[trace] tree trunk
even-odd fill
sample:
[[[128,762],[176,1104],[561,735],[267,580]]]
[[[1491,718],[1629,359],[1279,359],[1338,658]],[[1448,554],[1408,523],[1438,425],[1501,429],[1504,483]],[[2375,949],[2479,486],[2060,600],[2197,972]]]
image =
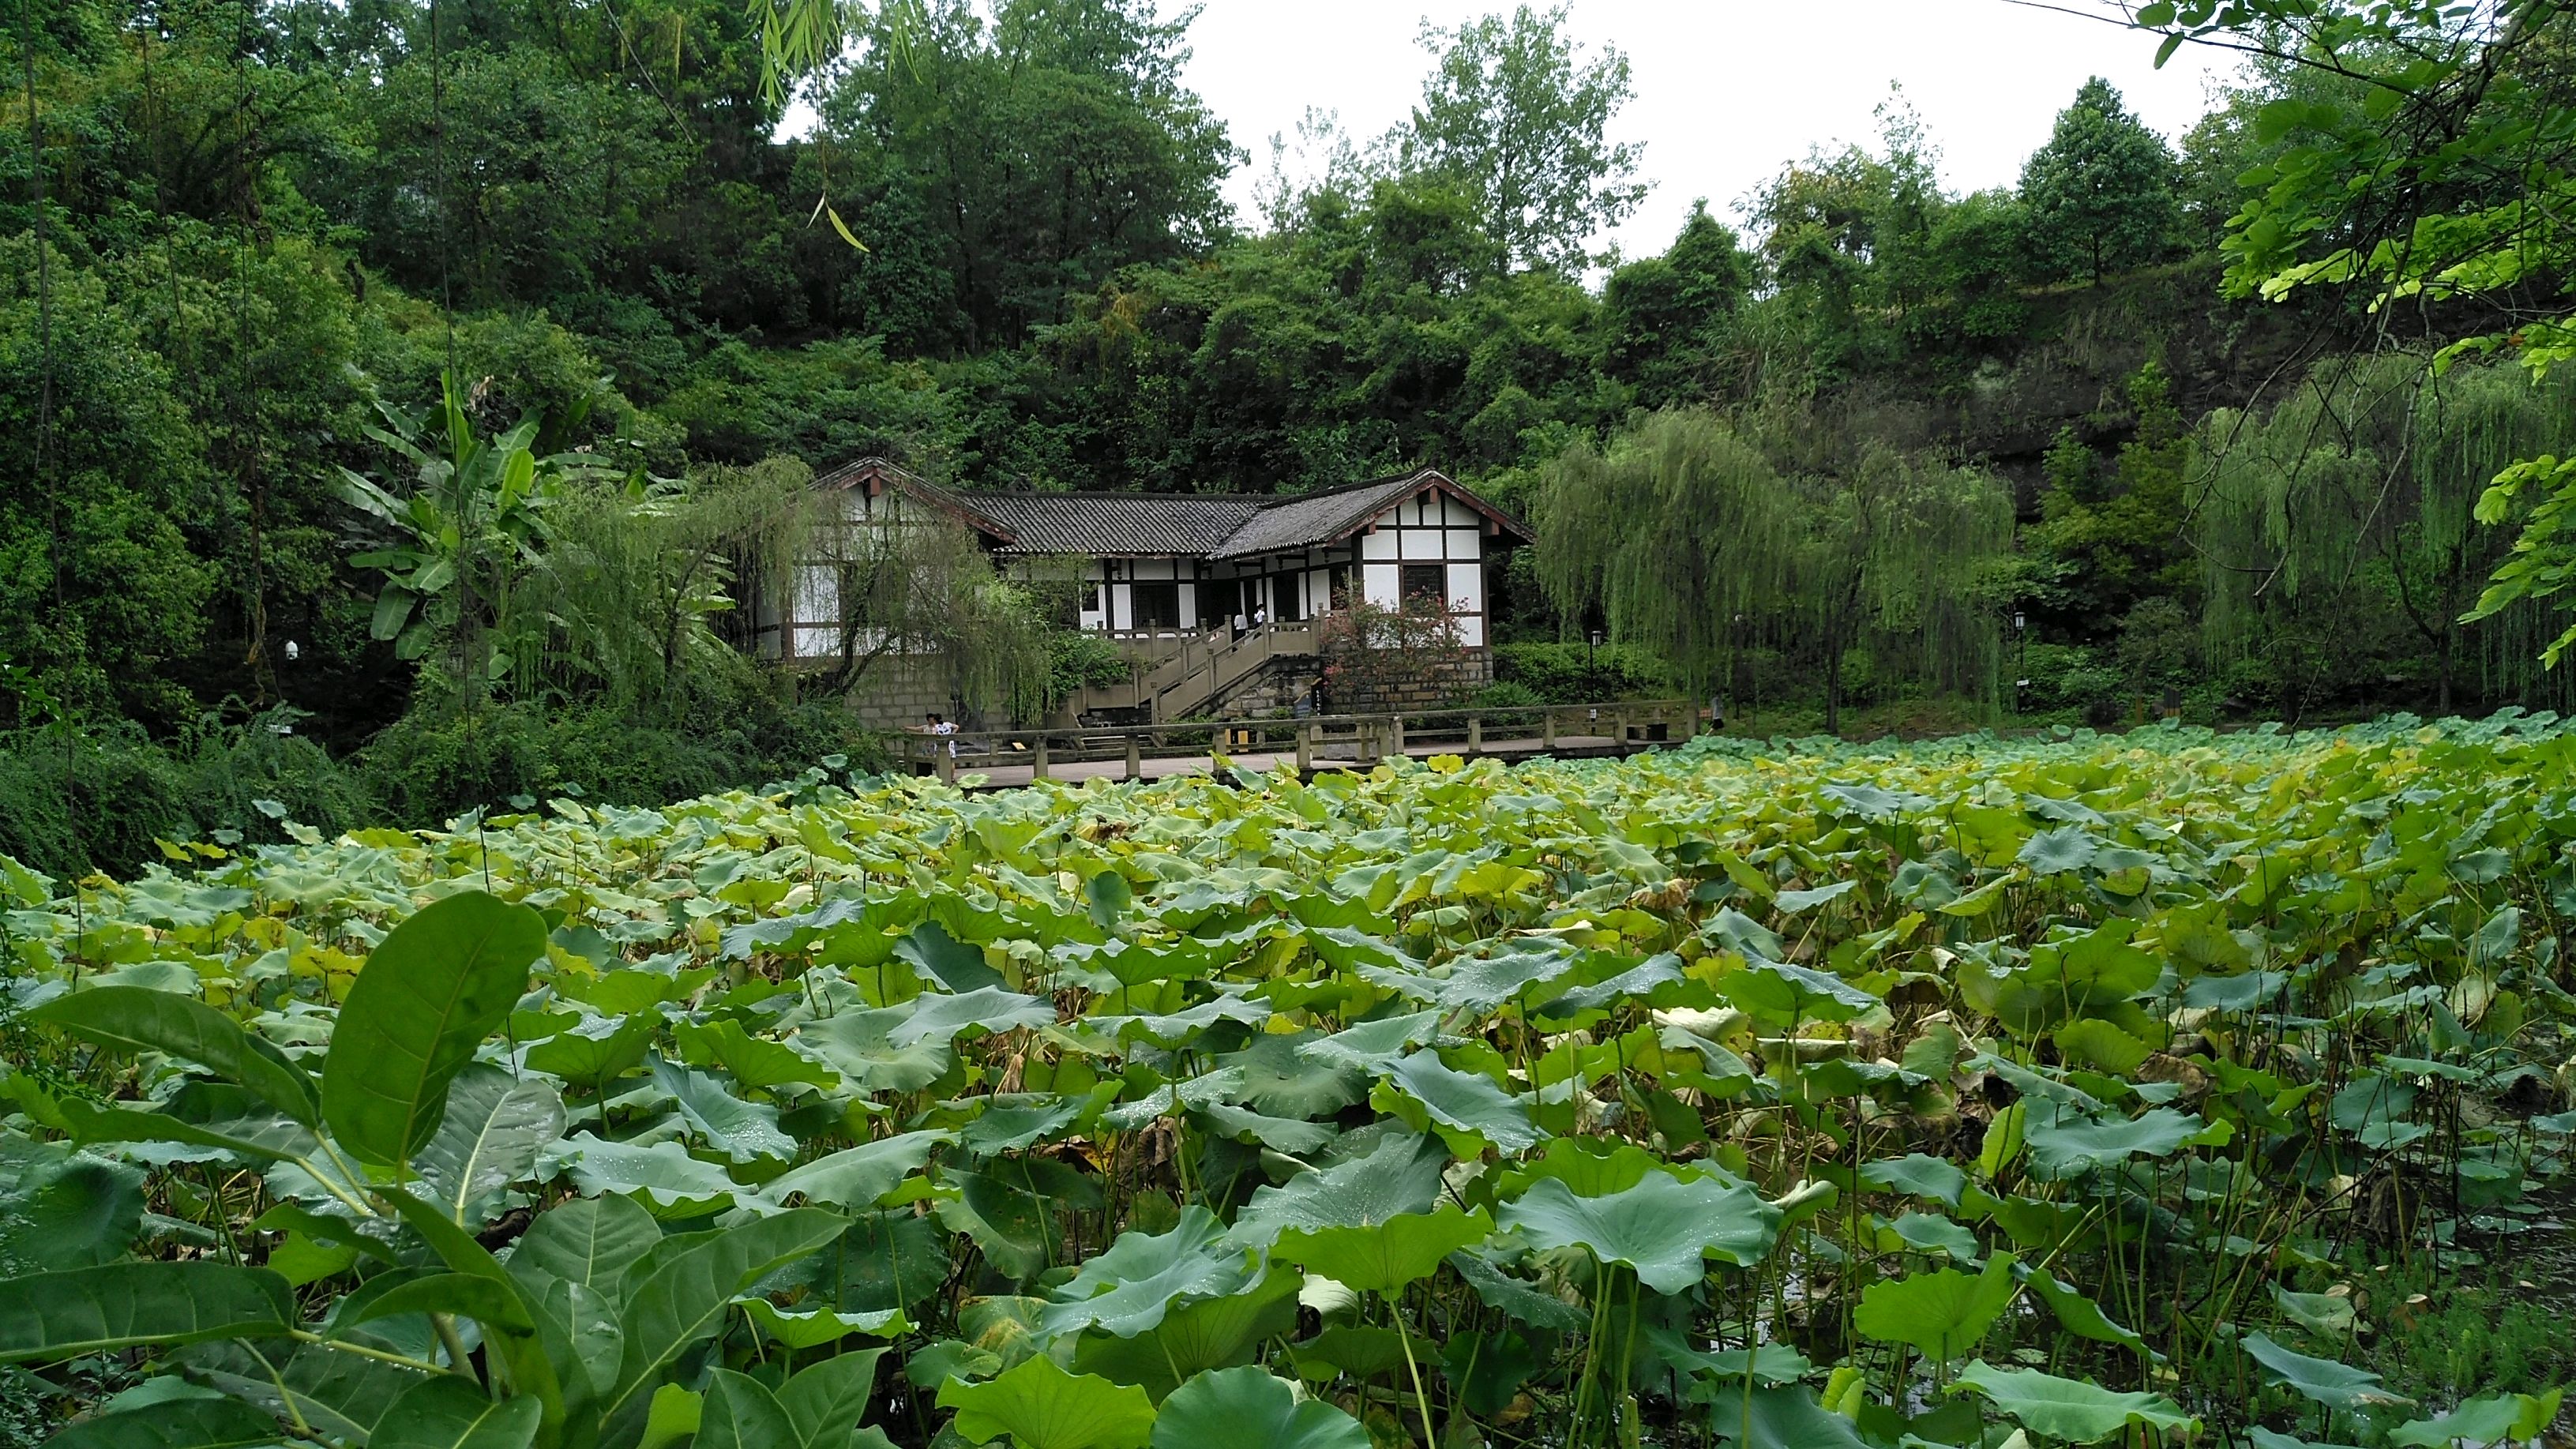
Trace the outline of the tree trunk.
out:
[[[1845,650],[1839,626],[1831,626],[1828,630],[1826,645],[1827,676],[1826,683],[1826,730],[1828,734],[1840,735],[1839,715],[1841,699],[1840,661]]]
[[[2437,714],[2447,717],[2453,710],[2453,679],[2455,646],[2457,631],[2455,627],[2445,626],[2441,632],[2437,654]]]

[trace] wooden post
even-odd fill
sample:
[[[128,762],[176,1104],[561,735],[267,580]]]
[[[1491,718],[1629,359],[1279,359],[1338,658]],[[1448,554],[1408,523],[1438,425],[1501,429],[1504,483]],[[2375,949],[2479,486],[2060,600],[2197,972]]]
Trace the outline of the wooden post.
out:
[[[1390,754],[1401,756],[1406,750],[1404,717],[1399,712],[1391,716],[1391,745]]]
[[[1686,743],[1695,738],[1699,719],[1699,706],[1695,700],[1685,704],[1680,713],[1680,724],[1679,743]]]
[[[1471,715],[1468,721],[1467,730],[1466,752],[1470,755],[1481,754],[1483,747],[1483,733],[1481,716]]]
[[[1556,744],[1556,716],[1552,707],[1542,706],[1540,711],[1542,730],[1542,749],[1553,750]]]
[[[954,737],[932,736],[931,741],[935,775],[942,783],[953,783],[956,774],[955,759],[944,746]]]
[[[1316,726],[1309,722],[1302,722],[1296,727],[1295,746],[1295,766],[1301,777],[1310,772],[1312,767],[1313,743]]]
[[[1129,781],[1141,780],[1141,757],[1140,738],[1131,732],[1125,738],[1126,749],[1125,762],[1125,779]]]
[[[1032,753],[1032,780],[1044,780],[1050,778],[1050,764],[1049,741],[1046,732],[1040,731],[1034,737]]]
[[[1612,742],[1624,753],[1628,740],[1629,727],[1629,712],[1624,705],[1613,711]]]

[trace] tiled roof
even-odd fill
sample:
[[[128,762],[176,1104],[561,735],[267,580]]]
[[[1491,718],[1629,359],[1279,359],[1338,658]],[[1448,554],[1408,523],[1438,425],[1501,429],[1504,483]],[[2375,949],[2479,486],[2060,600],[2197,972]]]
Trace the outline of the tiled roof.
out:
[[[1016,538],[1004,551],[1037,554],[1079,554],[1097,557],[1146,556],[1211,556],[1263,509],[1264,499],[1240,495],[976,493],[964,496],[971,506],[1001,522]]]
[[[1097,557],[1190,557],[1227,559],[1338,543],[1396,504],[1428,488],[1439,488],[1482,512],[1502,531],[1524,542],[1532,537],[1525,526],[1432,469],[1298,495],[987,492],[958,493],[934,487],[882,459],[868,457],[823,475],[817,485],[846,487],[865,482],[891,483],[919,495],[987,535],[1002,552],[1017,554],[1070,554]]]

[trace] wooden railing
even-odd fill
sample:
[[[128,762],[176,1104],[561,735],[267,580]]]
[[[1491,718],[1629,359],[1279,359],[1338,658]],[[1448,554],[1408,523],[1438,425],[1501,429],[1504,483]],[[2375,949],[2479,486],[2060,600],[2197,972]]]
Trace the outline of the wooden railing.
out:
[[[1238,637],[1225,628],[1180,639],[1177,646],[1148,661],[1140,660],[1128,681],[1085,689],[1075,704],[1078,710],[1145,708],[1156,722],[1192,712],[1276,657],[1313,654],[1317,647],[1316,625],[1311,621],[1278,621],[1250,629]]]
[[[1534,706],[1283,717],[1089,728],[966,730],[943,736],[908,730],[896,737],[899,758],[910,767],[926,767],[941,778],[1004,767],[1027,766],[1033,779],[1047,779],[1056,766],[1077,762],[1124,761],[1123,779],[1142,779],[1145,760],[1256,754],[1291,756],[1301,773],[1327,763],[1367,764],[1429,746],[1434,753],[1530,757],[1572,749],[1604,753],[1687,742],[1698,730],[1701,710],[1694,700],[1649,700],[1566,706]]]

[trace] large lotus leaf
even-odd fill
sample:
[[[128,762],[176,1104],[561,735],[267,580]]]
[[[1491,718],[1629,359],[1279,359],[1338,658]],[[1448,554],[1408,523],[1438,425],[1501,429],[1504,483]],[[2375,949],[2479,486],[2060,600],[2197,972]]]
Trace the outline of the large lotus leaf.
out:
[[[735,1095],[714,1077],[657,1057],[652,1062],[653,1082],[675,1099],[683,1120],[701,1137],[737,1163],[793,1158],[796,1142],[778,1126],[778,1108],[767,1103],[752,1102]]]
[[[1516,1195],[1538,1181],[1550,1178],[1560,1180],[1579,1197],[1605,1196],[1633,1187],[1661,1165],[1656,1154],[1618,1139],[1569,1137],[1552,1140],[1538,1158],[1527,1160],[1502,1175],[1501,1192]]]
[[[1205,1208],[1194,1204],[1183,1211],[1180,1222],[1166,1234],[1123,1233],[1107,1251],[1087,1261],[1074,1278],[1056,1291],[1038,1326],[1049,1335],[1095,1326],[1122,1338],[1156,1327],[1171,1307],[1189,1298],[1229,1295],[1241,1290],[1256,1274],[1243,1247],[1228,1242],[1227,1229]]]
[[[951,993],[974,995],[989,991],[999,994],[1005,980],[987,962],[980,946],[959,941],[937,921],[924,921],[893,947],[893,957],[911,966],[923,976],[940,982]]]
[[[704,1024],[681,1022],[673,1027],[673,1037],[685,1061],[696,1067],[717,1067],[746,1088],[765,1090],[792,1084],[807,1084],[827,1089],[837,1084],[836,1072],[779,1041],[750,1035],[738,1021],[726,1019]]]
[[[1531,987],[1563,976],[1583,960],[1581,951],[1557,937],[1509,939],[1493,952],[1458,958],[1434,972],[1363,965],[1356,972],[1366,980],[1445,1011],[1471,1011],[1482,1015],[1521,998]]]
[[[1955,1209],[1960,1206],[1961,1196],[1968,1184],[1964,1170],[1945,1160],[1920,1153],[1913,1153],[1901,1158],[1880,1160],[1865,1164],[1860,1171],[1861,1180],[1872,1185],[1939,1201]]]
[[[1525,1151],[1542,1141],[1544,1134],[1533,1124],[1527,1101],[1506,1091],[1484,1074],[1451,1069],[1431,1051],[1418,1051],[1395,1062],[1387,1071],[1387,1080],[1421,1105],[1432,1120],[1457,1131],[1476,1134],[1507,1155]]]
[[[2160,1362],[2163,1356],[2149,1347],[2142,1335],[2113,1321],[2098,1304],[2041,1267],[2030,1267],[2021,1276],[2024,1283],[2053,1313],[2061,1327],[2079,1337],[2122,1345]]]
[[[1082,1098],[1036,1093],[985,1096],[983,1110],[958,1131],[957,1140],[971,1155],[982,1157],[1022,1150],[1043,1139],[1051,1138],[1080,1114],[1084,1105]]]
[[[925,1165],[935,1147],[957,1141],[957,1134],[942,1129],[927,1129],[884,1138],[818,1158],[762,1185],[757,1201],[745,1204],[764,1211],[768,1205],[784,1206],[799,1196],[812,1203],[851,1209],[867,1208]]]
[[[816,1256],[819,1286],[841,1313],[868,1314],[907,1310],[929,1298],[945,1280],[952,1265],[948,1241],[938,1222],[901,1209],[858,1215],[838,1242]]]
[[[2527,1442],[2537,1437],[2556,1420],[2565,1389],[2553,1388],[2541,1394],[2518,1393],[2487,1395],[2467,1400],[2452,1411],[2431,1420],[2410,1422],[2391,1432],[2388,1442],[2403,1449],[2443,1449],[2461,1442],[2478,1445]]]
[[[1584,1012],[1614,1007],[1626,1002],[1645,999],[1659,987],[1683,980],[1680,957],[1665,951],[1606,978],[1564,991],[1534,1008],[1533,1015],[1554,1020],[1568,1020]]]
[[[2117,1165],[2135,1156],[2165,1157],[2180,1149],[2207,1128],[2201,1117],[2164,1108],[2153,1108],[2132,1119],[2090,1120],[2071,1112],[2031,1113],[2025,1117],[2025,1137],[2034,1175],[2051,1180]]]
[[[2383,1388],[2379,1375],[2334,1361],[2298,1353],[2257,1332],[2243,1336],[2242,1347],[2263,1368],[2266,1381],[2282,1384],[2315,1401],[2334,1409],[2357,1410],[2370,1405],[2409,1405],[2416,1401]]]
[[[1194,1109],[1194,1113],[1215,1135],[1256,1144],[1281,1154],[1299,1158],[1325,1148],[1339,1136],[1340,1129],[1329,1124],[1291,1118],[1273,1117],[1218,1102]]]
[[[1990,1257],[1982,1273],[1974,1276],[1948,1268],[1877,1282],[1864,1289],[1852,1322],[1861,1334],[1876,1341],[1906,1344],[1939,1362],[1955,1361],[1968,1355],[1991,1328],[2013,1295],[2015,1257],[1999,1252]]]
[[[886,1042],[897,1049],[927,1042],[946,1043],[971,1027],[997,1034],[1019,1028],[1045,1027],[1056,1023],[1056,1010],[1050,1001],[986,986],[959,994],[926,994],[913,1000],[907,1017],[887,1030]]]
[[[1620,1193],[1588,1198],[1576,1196],[1561,1180],[1543,1179],[1502,1210],[1500,1224],[1542,1247],[1584,1247],[1604,1262],[1624,1263],[1636,1270],[1640,1282],[1659,1293],[1676,1294],[1703,1280],[1708,1256],[1745,1267],[1763,1260],[1775,1244],[1784,1215],[1748,1187],[1702,1176],[1687,1179],[1656,1171]]]
[[[362,1161],[387,1165],[407,1160],[435,1131],[445,1108],[448,1084],[484,1039],[502,1025],[526,988],[529,969],[547,950],[545,920],[534,910],[470,889],[416,910],[371,951],[339,1010],[322,1074],[321,1110],[339,1147]]]
[[[937,1403],[956,1412],[954,1428],[971,1443],[986,1443],[1007,1433],[1021,1449],[1144,1449],[1157,1413],[1142,1388],[1116,1384],[1094,1375],[1070,1375],[1044,1355],[1036,1355],[989,1382],[972,1385],[950,1377],[939,1389]]]
[[[1324,1040],[1311,1033],[1293,1034],[1265,1033],[1242,1050],[1215,1058],[1217,1068],[1238,1070],[1242,1073],[1234,1098],[1269,1116],[1309,1120],[1328,1116],[1360,1100],[1366,1091],[1359,1071],[1322,1064],[1303,1050]]]
[[[1945,1216],[1909,1211],[1886,1223],[1884,1231],[1906,1247],[1925,1254],[1943,1254],[1974,1267],[1982,1254],[1974,1232]]]
[[[1098,1206],[1100,1195],[1097,1181],[1048,1158],[994,1160],[979,1172],[944,1169],[945,1180],[959,1190],[957,1198],[940,1201],[935,1210],[942,1224],[972,1237],[997,1269],[1017,1279],[1030,1279],[1050,1265],[1065,1237],[1062,1215]]]
[[[852,1086],[869,1091],[910,1092],[927,1086],[948,1072],[954,1055],[947,1037],[917,1037],[897,1046],[893,1033],[911,1023],[916,1011],[910,1004],[875,1009],[841,1011],[830,1017],[804,1023],[794,1040],[797,1047],[833,1069]]]
[[[1335,970],[1349,972],[1372,969],[1419,973],[1421,963],[1385,941],[1352,928],[1333,926],[1309,926],[1304,933],[1307,943],[1316,956]]]
[[[2078,825],[2035,834],[2023,844],[2016,857],[2017,862],[2029,867],[2036,876],[2078,871],[2093,863],[2102,846],[2102,842]]]
[[[569,1382],[572,1368],[578,1366],[584,1391],[593,1391],[614,1381],[623,1355],[624,1335],[617,1318],[617,1303],[603,1290],[564,1279],[525,1274],[519,1277],[522,1292],[550,1354],[557,1359],[560,1377]],[[599,1201],[625,1202],[612,1196]],[[568,1352],[556,1352],[558,1343]]]
[[[1158,1403],[1186,1378],[1202,1370],[1246,1363],[1260,1343],[1295,1330],[1301,1279],[1294,1273],[1274,1270],[1251,1288],[1223,1297],[1202,1299],[1172,1308],[1157,1327],[1127,1339],[1095,1331],[1084,1335],[1075,1348],[1073,1369],[1143,1386]]]
[[[2034,1432],[2071,1443],[2087,1444],[2106,1439],[2134,1424],[2158,1431],[2181,1431],[2186,1437],[2197,1430],[2198,1421],[2160,1394],[2115,1392],[2093,1383],[2059,1377],[2038,1371],[1999,1368],[1979,1360],[1964,1368],[1953,1383],[1953,1392],[1973,1392],[1990,1399],[2000,1410]]]
[[[435,1134],[418,1151],[414,1160],[432,1198],[458,1222],[479,1221],[490,1214],[477,1211],[492,1196],[510,1184],[533,1177],[541,1150],[560,1134],[564,1116],[563,1100],[553,1084],[539,1077],[518,1077],[490,1063],[471,1063],[457,1074],[450,1086],[446,1113]]]
[[[636,1196],[657,1217],[680,1220],[702,1216],[730,1202],[737,1187],[722,1167],[694,1158],[679,1143],[666,1140],[645,1145],[607,1141],[584,1131],[561,1140],[553,1154],[558,1165],[584,1194],[616,1193]]]
[[[1448,1261],[1485,1304],[1517,1322],[1544,1329],[1579,1332],[1588,1322],[1588,1312],[1510,1273],[1477,1252],[1459,1252]]]
[[[1314,1399],[1301,1400],[1292,1385],[1255,1365],[1201,1372],[1163,1402],[1150,1439],[1155,1449],[1370,1449],[1372,1441],[1366,1429],[1342,1409]]]
[[[140,1231],[144,1207],[143,1174],[131,1165],[106,1161],[87,1154],[71,1154],[29,1172],[17,1191],[0,1197],[0,1277],[101,1264],[122,1257]]]
[[[2052,1034],[2063,1058],[2072,1063],[2086,1064],[2115,1076],[2125,1077],[2135,1072],[2155,1048],[2112,1022],[2099,1017],[2088,1017],[2058,1025]]]
[[[1869,1449],[1849,1418],[1825,1409],[1811,1390],[1802,1385],[1755,1387],[1748,1397],[1742,1382],[1718,1387],[1712,1397],[1708,1420],[1711,1429],[1722,1439],[1748,1449]]]
[[[764,1334],[793,1353],[841,1340],[854,1333],[889,1339],[913,1331],[916,1327],[900,1309],[848,1314],[829,1307],[782,1309],[769,1299],[754,1293],[737,1299],[748,1317]]]
[[[1237,1216],[1233,1238],[1249,1247],[1267,1246],[1285,1228],[1319,1229],[1340,1226],[1370,1226],[1403,1214],[1427,1211],[1439,1197],[1447,1155],[1434,1138],[1390,1134],[1366,1154],[1335,1165],[1300,1173],[1281,1186],[1258,1188]]]
[[[526,1065],[555,1075],[578,1086],[595,1089],[643,1063],[662,1019],[659,1012],[647,1009],[630,1015],[587,1017],[555,1035],[526,1048]],[[627,976],[644,976],[650,973],[626,972]]]
[[[1267,1002],[1228,992],[1188,1008],[1170,1013],[1090,1017],[1087,1023],[1123,1041],[1146,1040],[1168,1048],[1194,1043],[1205,1033],[1223,1022],[1258,1027],[1270,1018],[1273,1009]]]
[[[1382,1073],[1404,1056],[1408,1048],[1429,1040],[1436,1030],[1442,1013],[1437,1008],[1358,1024],[1327,1036],[1303,1040],[1296,1048],[1299,1057],[1327,1068],[1355,1072]]]
[[[1748,1013],[1779,1022],[1833,1022],[1849,1020],[1880,1006],[1879,999],[1831,974],[1776,961],[1752,960],[1742,969],[1728,973],[1717,985],[1721,996]]]
[[[1494,1222],[1482,1208],[1463,1213],[1454,1203],[1443,1203],[1431,1212],[1404,1214],[1374,1225],[1284,1229],[1269,1249],[1274,1258],[1301,1264],[1309,1273],[1329,1278],[1359,1292],[1391,1293],[1416,1280],[1431,1275],[1451,1253],[1483,1242],[1494,1230]]]
[[[495,1401],[472,1385],[471,1380],[450,1374],[424,1380],[408,1389],[390,1405],[368,1440],[370,1449],[527,1449],[538,1428],[543,1405],[533,1395]]]
[[[2141,995],[2154,987],[2163,971],[2155,956],[2130,943],[2141,923],[2130,917],[2115,917],[2094,930],[2033,946],[2023,967],[1994,970],[1961,970],[1958,978],[1963,997],[1977,1009],[1997,1018],[2015,1032],[2031,1036],[2057,1023]]]

